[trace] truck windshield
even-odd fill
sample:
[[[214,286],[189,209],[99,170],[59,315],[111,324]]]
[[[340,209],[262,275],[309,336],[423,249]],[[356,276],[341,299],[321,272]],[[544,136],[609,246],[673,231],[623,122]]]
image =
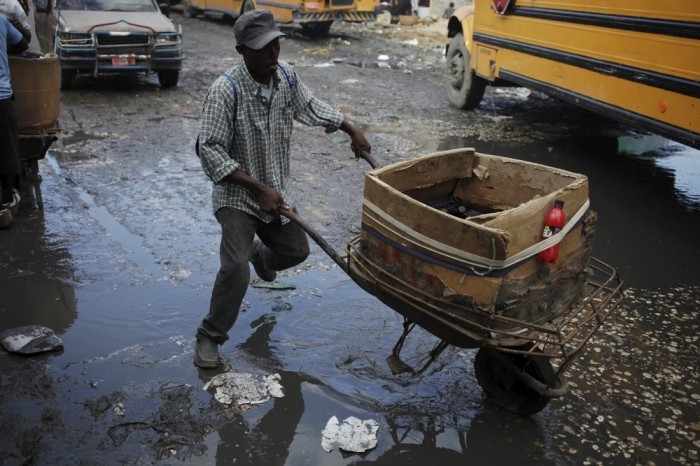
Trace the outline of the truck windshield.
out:
[[[137,12],[153,12],[158,11],[156,4],[151,0],[57,0],[57,9],[68,10],[99,11],[114,11]]]

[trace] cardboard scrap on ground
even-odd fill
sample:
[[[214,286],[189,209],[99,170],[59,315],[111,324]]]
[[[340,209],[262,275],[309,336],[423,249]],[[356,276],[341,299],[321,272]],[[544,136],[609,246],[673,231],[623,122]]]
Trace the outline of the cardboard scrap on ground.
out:
[[[208,390],[211,386],[215,389],[214,398],[222,404],[241,406],[248,405],[257,405],[265,403],[273,397],[280,398],[284,396],[283,388],[279,382],[281,378],[279,374],[261,375],[256,375],[248,373],[226,372],[215,376],[208,382],[204,385],[204,390]]]
[[[380,425],[373,419],[365,420],[361,420],[353,416],[347,418],[340,424],[336,416],[332,416],[328,421],[325,428],[322,432],[322,446],[328,453],[336,447],[347,452],[351,452],[362,453],[377,446],[377,438],[376,434]]]

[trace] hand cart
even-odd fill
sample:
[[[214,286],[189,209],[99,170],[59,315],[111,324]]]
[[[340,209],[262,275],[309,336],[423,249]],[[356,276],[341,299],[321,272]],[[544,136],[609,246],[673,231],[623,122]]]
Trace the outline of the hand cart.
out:
[[[404,317],[403,331],[387,361],[394,374],[408,371],[419,376],[449,345],[466,348],[479,348],[474,362],[476,378],[487,396],[499,407],[526,417],[542,410],[552,398],[564,396],[569,388],[564,373],[582,349],[623,299],[622,282],[614,268],[591,256],[596,215],[587,206],[587,180],[583,176],[525,162],[477,153],[472,148],[438,153],[380,169],[368,153],[361,154],[375,169],[366,175],[361,235],[349,242],[342,257],[300,216],[287,208],[280,213],[300,225],[354,282]],[[486,198],[494,194],[499,209],[467,219],[456,218],[427,205],[431,197],[451,195]],[[417,324],[439,339],[423,366],[416,370],[400,361],[402,344]],[[578,211],[560,234],[540,242],[544,213],[554,198],[563,198]],[[562,246],[557,264],[542,264],[536,257],[537,252],[556,244]],[[465,252],[484,239],[494,252],[486,259]],[[512,190],[527,198],[505,202],[501,198],[513,196]],[[537,186],[540,192],[528,192],[528,187]],[[521,184],[513,190],[513,179]]]

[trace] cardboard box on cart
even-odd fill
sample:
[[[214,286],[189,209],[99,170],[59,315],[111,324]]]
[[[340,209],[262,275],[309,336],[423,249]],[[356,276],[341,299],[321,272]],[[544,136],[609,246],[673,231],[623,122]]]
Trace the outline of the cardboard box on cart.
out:
[[[365,179],[361,240],[362,255],[389,276],[394,286],[404,289],[407,294],[422,293],[466,306],[475,312],[455,317],[486,325],[491,314],[535,323],[545,322],[560,314],[582,294],[586,276],[585,268],[591,255],[596,215],[588,210],[588,181],[585,176],[537,164],[491,155],[477,153],[472,149],[458,149],[435,153],[368,172]],[[553,264],[546,264],[533,257],[517,260],[540,244],[546,214],[553,206],[555,200],[563,200],[567,220],[577,216],[576,226],[570,229],[560,244],[559,259]],[[431,201],[456,196],[483,214],[463,219],[429,206]],[[454,314],[464,314],[458,307]]]

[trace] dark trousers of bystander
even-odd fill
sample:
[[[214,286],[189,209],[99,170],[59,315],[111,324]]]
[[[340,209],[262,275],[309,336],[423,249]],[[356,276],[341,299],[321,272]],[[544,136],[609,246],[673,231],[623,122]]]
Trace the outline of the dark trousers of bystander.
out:
[[[0,100],[0,183],[2,190],[2,203],[8,203],[12,201],[13,192],[13,188],[17,187],[20,173],[21,173],[21,164],[19,154],[19,140],[17,123],[15,111],[12,99]]]
[[[392,16],[408,15],[408,16],[412,15],[412,5],[411,0],[398,0],[398,3],[394,7],[392,11]]]

